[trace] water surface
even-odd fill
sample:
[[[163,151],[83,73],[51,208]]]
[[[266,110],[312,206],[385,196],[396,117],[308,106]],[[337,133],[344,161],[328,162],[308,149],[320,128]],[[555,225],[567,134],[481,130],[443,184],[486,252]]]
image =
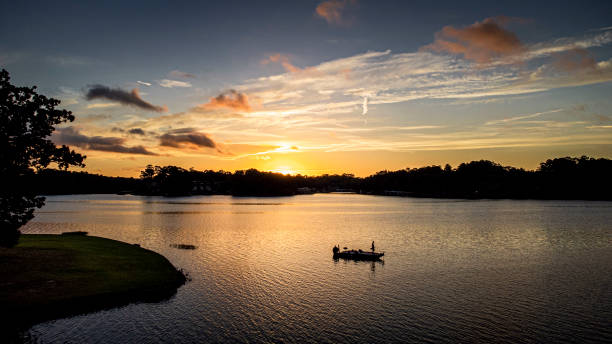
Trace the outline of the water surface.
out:
[[[275,198],[241,198],[226,196],[171,198],[108,195],[52,196],[23,231],[29,233],[57,233],[80,230],[101,236],[137,244],[165,255],[174,265],[187,271],[192,278],[172,299],[159,303],[143,303],[40,324],[32,328],[27,336],[34,341],[47,342],[99,343],[290,342],[537,342],[612,342],[612,202],[483,200],[479,201],[422,199],[344,194],[318,194]],[[334,245],[369,249],[372,239],[385,254],[384,263],[333,261],[331,249]],[[187,250],[176,248],[177,244],[195,245],[197,249]]]

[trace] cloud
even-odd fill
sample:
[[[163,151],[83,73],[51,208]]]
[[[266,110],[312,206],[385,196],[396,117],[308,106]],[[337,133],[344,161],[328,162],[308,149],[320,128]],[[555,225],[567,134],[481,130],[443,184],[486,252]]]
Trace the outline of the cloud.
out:
[[[130,147],[124,146],[125,139],[117,137],[89,136],[83,135],[76,129],[72,127],[67,127],[65,128],[61,128],[53,135],[53,139],[56,143],[75,146],[87,150],[94,150],[120,153],[146,155],[158,155],[141,146],[136,146]]]
[[[172,129],[167,132],[167,133],[172,134],[188,134],[197,131],[197,129],[193,127],[184,127],[182,128]]]
[[[561,72],[553,66],[557,54],[578,47],[585,49],[598,46],[608,49],[611,45],[606,32],[588,32],[583,35],[525,44],[523,52],[509,59],[499,60],[475,68],[472,61],[447,54],[437,54],[427,51],[409,52],[373,51],[324,62],[313,66],[319,73],[283,73],[250,79],[231,86],[234,92],[226,92],[206,108],[202,105],[182,113],[160,116],[145,120],[138,118],[120,125],[124,128],[142,127],[146,132],[166,133],[173,136],[204,132],[216,141],[230,138],[234,140],[215,142],[223,151],[232,153],[215,154],[216,150],[200,148],[184,138],[168,141],[185,148],[175,151],[180,154],[211,154],[217,159],[238,159],[287,154],[294,144],[301,152],[324,151],[371,151],[375,150],[400,151],[468,149],[482,148],[588,144],[610,144],[609,128],[586,129],[588,125],[607,125],[612,124],[593,118],[580,118],[584,123],[568,120],[570,113],[537,113],[556,109],[544,108],[530,112],[492,116],[483,120],[481,124],[438,126],[434,123],[418,121],[409,103],[399,108],[378,105],[405,102],[436,104],[449,107],[460,101],[485,101],[498,100],[505,103],[529,97],[534,93],[570,86],[576,86],[612,81],[612,60],[596,61],[598,72],[574,73]],[[386,116],[373,117],[364,122],[364,97],[368,105],[405,113],[411,125],[392,125]],[[237,94],[246,94],[253,109],[248,113],[223,105],[224,111],[211,111],[228,98],[235,99]],[[174,132],[167,129],[190,126]],[[343,75],[342,70],[350,70],[350,77]],[[286,143],[286,149],[278,149],[280,143]],[[519,58],[523,63],[508,62]]]
[[[261,102],[265,111],[253,111],[248,115],[253,118],[286,118],[301,115],[315,116],[319,115],[363,113],[363,99],[367,97],[368,107],[374,104],[386,104],[429,99],[453,99],[457,100],[495,98],[540,92],[563,87],[571,87],[612,81],[612,60],[596,61],[596,70],[578,73],[561,73],[551,67],[556,54],[580,48],[609,46],[612,41],[612,32],[596,33],[577,38],[571,37],[520,46],[522,52],[507,60],[514,60],[504,63],[490,63],[474,69],[471,60],[456,58],[446,54],[435,54],[424,50],[408,53],[393,53],[389,51],[374,51],[329,61],[308,68],[315,68],[319,73],[286,73],[247,80],[233,88]],[[350,70],[350,78],[342,74],[343,70]],[[576,66],[591,65],[592,63],[578,62]]]
[[[147,82],[145,82],[138,80],[137,83],[141,85],[149,87],[153,85],[152,84]]]
[[[597,62],[587,52],[570,52],[554,55],[552,64],[545,64],[539,67],[526,78],[519,83],[516,87],[527,87],[534,88],[541,87],[554,88],[580,86],[611,81],[612,79],[612,59]]]
[[[193,131],[186,133],[175,134],[167,133],[160,136],[160,146],[163,146],[176,148],[189,147],[189,146],[197,148],[203,147],[206,148],[217,148],[216,143],[209,137],[205,134]],[[188,129],[192,130],[191,128]]]
[[[368,112],[368,97],[366,96],[365,95],[363,99],[362,110],[362,115],[366,115]]]
[[[527,47],[527,51],[521,56],[521,60],[526,60],[551,56],[578,48],[586,49],[594,47],[601,47],[607,45],[612,42],[612,30],[593,34],[583,37],[578,38],[572,37],[565,37],[549,41],[532,44]]]
[[[230,108],[235,110],[249,112],[253,110],[249,104],[247,95],[243,93],[238,92],[235,90],[231,89],[227,91],[220,94],[216,97],[210,98],[210,101],[208,103],[198,106],[198,108],[205,109]]]
[[[490,62],[495,58],[510,56],[521,53],[524,49],[523,45],[515,34],[501,27],[511,19],[504,17],[496,17],[494,18],[486,18],[482,22],[478,22],[463,28],[456,28],[452,26],[447,26],[435,35],[435,41],[431,44],[424,47],[421,49],[437,52],[447,52],[453,54],[462,54],[466,59],[474,61],[481,64]]]
[[[265,59],[261,61],[261,64],[276,63],[280,63],[286,71],[293,73],[295,73],[301,71],[301,69],[291,64],[288,56],[279,54],[274,54],[276,55],[272,55]]]
[[[135,135],[144,136],[148,134],[142,129],[140,128],[125,129],[118,127],[112,127],[111,131],[113,132],[117,132],[125,134]],[[149,135],[156,135],[153,133],[149,133]]]
[[[526,119],[530,119],[535,117],[539,117],[543,115],[564,111],[564,109],[556,109],[548,111],[540,112],[539,112],[531,114],[523,114],[511,117],[498,120],[489,121],[484,124],[486,125],[490,125],[505,124],[511,122],[520,121]]]
[[[114,89],[101,85],[92,85],[86,95],[86,100],[101,99],[116,101],[124,105],[134,106],[143,109],[158,112],[163,112],[168,110],[165,107],[157,106],[151,104],[145,101],[141,98],[137,89],[133,89],[131,93],[118,88]]]
[[[229,119],[244,118],[245,116],[244,114],[233,112],[225,112],[221,113],[217,112],[213,112],[210,108],[204,108],[202,105],[191,108],[186,112],[184,112],[173,114],[178,116],[183,115],[195,115],[199,119],[209,118],[214,119]]]
[[[318,4],[315,10],[316,14],[327,21],[330,24],[341,25],[345,25],[349,24],[344,17],[344,13],[347,7],[348,6],[356,4],[356,0],[329,0]]]
[[[128,130],[128,133],[131,134],[144,136],[145,134],[145,132],[140,128],[135,128]]]
[[[597,70],[598,66],[596,61],[592,55],[585,49],[578,47],[564,52],[558,53],[555,57],[555,61],[553,62],[553,66],[560,70],[568,72],[588,71],[589,70],[593,71]]]
[[[188,82],[179,81],[175,80],[164,79],[158,81],[159,85],[166,88],[171,88],[178,87],[185,88],[192,87],[192,84]]]
[[[167,74],[171,77],[176,78],[195,78],[197,77],[193,74],[184,72],[178,70],[174,70],[170,72]]]
[[[93,104],[89,104],[85,107],[88,109],[95,109],[112,107],[120,105],[117,103],[95,103]]]
[[[67,87],[59,86],[60,93],[56,96],[61,100],[61,104],[65,106],[70,105],[78,104],[78,98],[80,98],[81,94],[77,91],[71,88]]]
[[[77,119],[80,124],[96,122],[105,121],[113,117],[109,114],[91,114],[93,115],[79,116],[78,115]]]

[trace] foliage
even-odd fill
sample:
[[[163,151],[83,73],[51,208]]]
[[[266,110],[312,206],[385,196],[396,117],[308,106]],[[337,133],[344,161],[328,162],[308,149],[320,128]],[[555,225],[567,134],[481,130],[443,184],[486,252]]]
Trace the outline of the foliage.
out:
[[[239,196],[278,196],[312,192],[350,191],[371,194],[429,197],[470,198],[526,198],[549,199],[612,199],[612,182],[608,176],[612,174],[612,160],[583,157],[579,158],[564,157],[543,162],[539,170],[529,171],[484,160],[463,163],[453,170],[449,164],[443,168],[438,165],[392,171],[382,171],[365,178],[358,178],[351,174],[311,176],[294,175],[290,176],[251,169],[232,173],[223,171],[205,171],[187,170],[174,166],[149,166],[142,173],[143,186],[139,191],[144,194],[160,195],[227,194]]]
[[[61,169],[65,169],[72,165],[83,166],[84,157],[65,146],[57,147],[51,140],[47,139],[55,129],[55,125],[74,120],[74,116],[69,111],[54,109],[61,101],[36,93],[36,87],[16,87],[10,83],[9,73],[3,69],[0,73],[0,174],[3,178],[0,190],[0,246],[12,246],[16,244],[20,234],[19,228],[32,218],[34,209],[39,208],[44,204],[44,198],[30,191],[26,184],[26,177],[36,170],[55,164]]]
[[[612,160],[602,158],[597,159],[584,157],[578,158],[565,157],[548,160],[540,164],[540,168],[534,172],[509,166],[504,166],[488,160],[474,161],[460,164],[456,169],[451,169],[448,165],[443,169],[439,166],[433,166],[395,171],[382,171],[365,178],[361,184],[362,192],[378,194],[396,194],[425,197],[479,198],[552,199],[579,199],[608,200],[612,199],[612,181],[609,177],[612,173]]]
[[[31,175],[26,178],[28,186],[32,191],[41,194],[49,195],[70,194],[85,194],[126,193],[132,190],[136,190],[141,183],[139,179],[133,178],[115,177],[111,177],[79,171],[69,171],[50,169],[42,169]]]
[[[502,165],[486,160],[474,161],[461,164],[454,169],[448,164],[443,168],[437,165],[391,171],[381,171],[362,179],[351,174],[310,176],[292,175],[260,171],[253,169],[232,172],[222,171],[185,169],[175,166],[158,166],[148,165],[141,173],[141,179],[109,177],[81,172],[43,170],[34,176],[30,184],[34,189],[47,194],[86,193],[129,193],[145,195],[177,196],[223,194],[238,196],[282,196],[304,193],[350,191],[367,194],[423,197],[450,198],[579,199],[612,200],[612,160],[585,157],[577,158],[565,157],[544,161],[538,170],[532,171]]]

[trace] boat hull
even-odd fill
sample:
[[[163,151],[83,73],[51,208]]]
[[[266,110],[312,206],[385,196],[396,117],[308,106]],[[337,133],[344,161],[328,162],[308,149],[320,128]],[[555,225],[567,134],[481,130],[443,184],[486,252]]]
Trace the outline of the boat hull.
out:
[[[361,260],[372,261],[380,260],[384,255],[384,253],[375,252],[371,252],[357,251],[351,250],[348,251],[335,252],[333,256],[334,259]]]

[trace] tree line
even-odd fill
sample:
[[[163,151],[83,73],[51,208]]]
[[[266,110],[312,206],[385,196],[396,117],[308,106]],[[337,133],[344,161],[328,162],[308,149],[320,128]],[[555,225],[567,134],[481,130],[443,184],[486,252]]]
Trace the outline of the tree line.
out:
[[[175,166],[147,166],[141,173],[140,178],[109,177],[95,174],[46,169],[30,176],[28,184],[36,192],[42,194],[115,193],[129,193],[141,195],[179,196],[220,194],[239,196],[285,196],[305,193],[346,191],[367,194],[422,197],[466,198],[562,199],[612,200],[612,160],[582,156],[550,159],[542,162],[536,170],[528,170],[502,165],[486,160],[463,163],[456,167],[435,165],[417,168],[408,168],[395,171],[381,171],[364,178],[356,177],[352,174],[327,174],[316,176],[288,175],[251,169],[232,172],[224,171],[186,169]]]

